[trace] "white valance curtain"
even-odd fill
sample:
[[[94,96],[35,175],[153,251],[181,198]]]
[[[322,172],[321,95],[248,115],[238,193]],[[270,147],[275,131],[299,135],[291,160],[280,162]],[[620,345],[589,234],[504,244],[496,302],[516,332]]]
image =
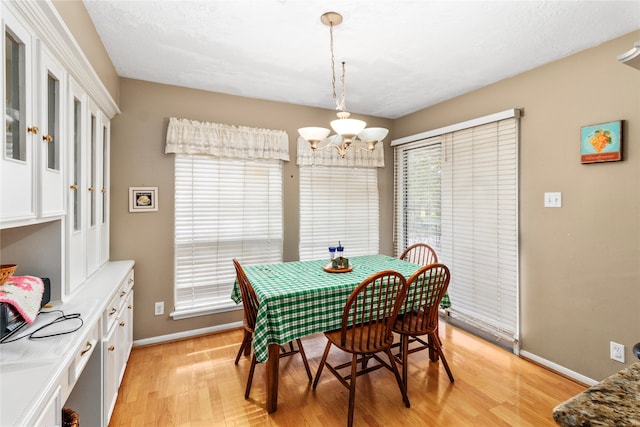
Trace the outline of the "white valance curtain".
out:
[[[166,141],[165,153],[209,155],[217,157],[223,157],[245,159],[268,159],[289,161],[289,142],[287,132],[280,130],[275,130],[238,126],[176,118],[172,117],[169,123]]]
[[[358,167],[384,167],[384,150],[382,141],[377,144],[372,152],[362,150],[353,146],[347,150],[347,154],[344,158],[340,157],[336,149],[331,147],[320,150],[312,150],[309,143],[301,137],[298,137],[297,144],[297,164],[300,166],[335,166]],[[327,138],[330,142],[334,137]]]

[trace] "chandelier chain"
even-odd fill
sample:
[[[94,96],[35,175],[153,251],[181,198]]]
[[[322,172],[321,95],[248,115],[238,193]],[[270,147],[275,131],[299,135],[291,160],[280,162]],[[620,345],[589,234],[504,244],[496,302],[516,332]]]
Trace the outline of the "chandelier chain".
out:
[[[346,111],[346,106],[345,101],[346,97],[345,92],[346,94],[345,81],[345,63],[343,60],[342,65],[342,71],[341,78],[342,92],[341,107],[341,111]]]
[[[335,60],[334,49],[333,26],[334,28],[333,22],[330,22],[330,40],[331,62],[331,79],[333,99],[336,105],[336,110],[341,111],[346,111],[345,102],[345,62],[342,62],[342,73],[341,78],[342,90],[341,99],[339,102],[336,91],[335,72]]]

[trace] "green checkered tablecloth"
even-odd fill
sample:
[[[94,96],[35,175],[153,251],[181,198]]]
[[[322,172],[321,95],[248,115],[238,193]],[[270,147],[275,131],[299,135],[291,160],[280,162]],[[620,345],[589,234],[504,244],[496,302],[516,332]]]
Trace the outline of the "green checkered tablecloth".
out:
[[[395,270],[407,278],[421,266],[384,255],[350,257],[353,270],[347,273],[327,273],[322,268],[329,260],[305,261],[242,266],[247,276],[253,286],[259,302],[259,306],[253,340],[254,351],[259,362],[265,362],[268,357],[268,344],[285,344],[297,338],[319,332],[329,331],[339,328],[343,309],[347,299],[355,287],[370,275],[383,270]],[[236,282],[231,297],[237,303],[241,302],[240,293]],[[441,304],[444,308],[450,305],[447,295]]]

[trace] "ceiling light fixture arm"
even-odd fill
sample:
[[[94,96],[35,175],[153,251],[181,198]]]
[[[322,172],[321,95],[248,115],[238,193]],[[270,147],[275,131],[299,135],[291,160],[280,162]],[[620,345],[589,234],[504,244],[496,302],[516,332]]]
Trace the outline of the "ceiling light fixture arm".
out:
[[[388,130],[383,128],[366,128],[366,122],[350,118],[350,114],[346,109],[345,61],[342,62],[341,80],[342,88],[341,99],[339,100],[336,92],[335,71],[335,61],[333,27],[340,24],[343,18],[338,12],[327,12],[321,16],[321,22],[330,28],[331,76],[332,94],[336,107],[338,119],[331,121],[331,126],[337,135],[327,138],[332,130],[321,127],[307,127],[298,129],[300,136],[310,143],[310,147],[314,150],[320,150],[331,146],[335,147],[342,158],[346,156],[348,148],[352,146],[365,151],[373,151],[375,145],[386,137]],[[327,140],[327,144],[321,147],[317,144]],[[356,141],[364,142],[365,146],[360,146]]]

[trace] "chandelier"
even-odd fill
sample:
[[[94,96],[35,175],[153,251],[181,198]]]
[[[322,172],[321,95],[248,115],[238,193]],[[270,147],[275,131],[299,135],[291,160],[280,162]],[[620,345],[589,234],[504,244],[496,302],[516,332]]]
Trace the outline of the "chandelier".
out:
[[[341,157],[345,157],[350,146],[367,151],[373,151],[377,143],[383,140],[388,134],[388,129],[382,128],[366,128],[366,121],[351,119],[350,115],[345,106],[345,62],[342,62],[342,72],[341,77],[342,91],[340,101],[336,95],[335,72],[335,61],[333,43],[333,27],[340,24],[343,18],[338,12],[326,12],[321,17],[321,22],[329,26],[331,59],[331,82],[333,93],[333,99],[336,105],[338,119],[331,121],[330,126],[337,133],[329,137],[331,130],[323,127],[306,127],[298,129],[299,135],[308,142],[313,150],[335,147]]]

